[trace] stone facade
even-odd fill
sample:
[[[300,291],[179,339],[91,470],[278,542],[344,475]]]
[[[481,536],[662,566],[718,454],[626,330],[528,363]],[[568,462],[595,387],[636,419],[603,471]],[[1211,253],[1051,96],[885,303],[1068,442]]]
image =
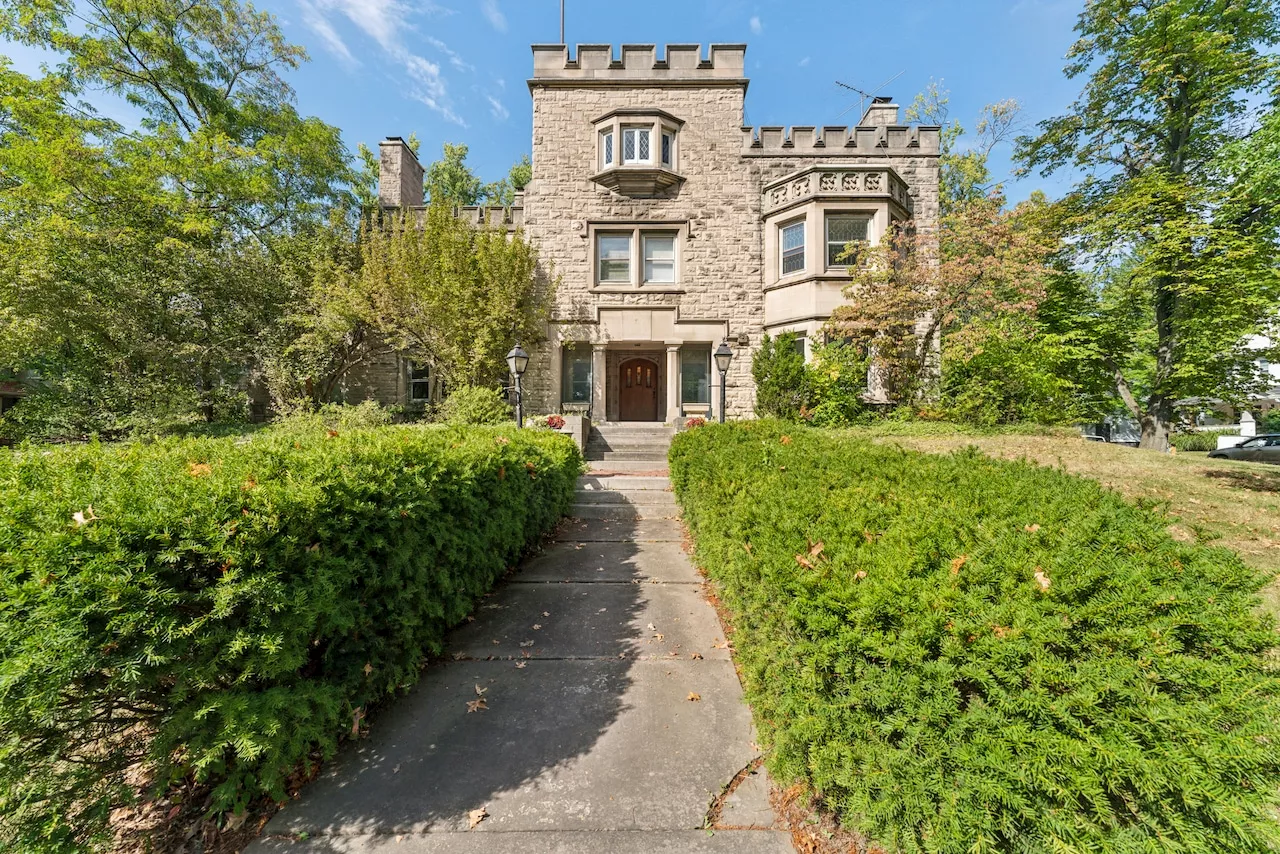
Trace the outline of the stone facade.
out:
[[[828,232],[838,220],[876,242],[893,221],[913,220],[924,233],[936,232],[938,213],[938,128],[898,126],[896,105],[876,100],[857,127],[744,127],[745,45],[712,45],[705,59],[698,45],[668,45],[660,60],[653,45],[625,45],[616,59],[610,46],[579,46],[575,57],[562,45],[534,45],[534,75],[528,83],[533,103],[533,177],[522,198],[522,210],[502,215],[511,228],[519,224],[561,281],[546,342],[533,349],[524,381],[528,413],[589,409],[596,422],[635,418],[638,397],[627,383],[626,366],[631,359],[647,360],[658,371],[652,419],[671,421],[682,415],[719,413],[719,378],[710,362],[712,349],[726,341],[735,353],[727,377],[727,416],[748,417],[755,407],[750,358],[765,333],[817,333],[841,299],[846,270],[826,263]],[[422,173],[405,146],[393,139],[383,144],[384,205],[420,206],[404,176]],[[564,372],[589,377],[589,400],[580,381],[576,397]]]

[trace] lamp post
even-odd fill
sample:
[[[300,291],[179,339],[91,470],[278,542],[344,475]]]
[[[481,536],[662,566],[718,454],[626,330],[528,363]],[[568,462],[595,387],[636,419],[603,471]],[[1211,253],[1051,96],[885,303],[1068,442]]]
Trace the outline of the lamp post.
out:
[[[720,404],[719,419],[720,423],[725,423],[726,394],[727,374],[733,354],[727,343],[724,339],[714,353],[715,364],[720,374]]]
[[[515,378],[516,402],[516,415],[518,428],[523,428],[523,409],[521,377],[528,365],[529,357],[517,342],[507,355],[506,360],[511,373]]]

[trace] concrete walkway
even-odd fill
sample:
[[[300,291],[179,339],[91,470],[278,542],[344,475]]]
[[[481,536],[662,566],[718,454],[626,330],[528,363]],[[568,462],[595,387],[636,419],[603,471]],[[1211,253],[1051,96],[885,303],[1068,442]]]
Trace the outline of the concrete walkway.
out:
[[[788,835],[775,829],[764,771],[743,773],[757,757],[749,715],[715,613],[700,593],[699,578],[682,549],[677,507],[663,477],[589,476],[581,480],[574,519],[565,524],[559,539],[480,605],[475,620],[451,634],[445,664],[431,666],[410,694],[373,718],[370,736],[342,751],[300,798],[276,815],[248,852],[401,852],[405,854],[505,854],[509,852],[604,852],[658,854],[682,852],[792,852]],[[470,830],[469,814],[483,807],[484,818]],[[707,830],[711,804],[716,826]]]

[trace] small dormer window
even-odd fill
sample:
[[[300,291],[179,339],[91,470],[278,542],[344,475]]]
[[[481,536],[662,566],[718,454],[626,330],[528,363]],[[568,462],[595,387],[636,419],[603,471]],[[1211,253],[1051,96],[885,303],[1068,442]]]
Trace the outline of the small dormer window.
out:
[[[676,143],[685,121],[661,110],[639,107],[627,107],[613,110],[593,120],[597,141],[597,171],[592,180],[611,191],[634,198],[669,197],[685,179],[679,172],[681,152]]]
[[[600,145],[602,164],[602,168],[607,168],[613,166],[614,162],[613,133],[611,129],[601,133]]]

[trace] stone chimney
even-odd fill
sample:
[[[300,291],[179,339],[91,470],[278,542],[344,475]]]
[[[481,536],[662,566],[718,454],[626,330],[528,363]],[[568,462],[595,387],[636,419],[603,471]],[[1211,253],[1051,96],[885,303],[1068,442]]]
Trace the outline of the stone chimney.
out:
[[[859,127],[871,127],[894,126],[898,125],[899,105],[892,103],[891,97],[875,97],[859,123]]]
[[[380,143],[379,190],[380,205],[387,208],[418,207],[424,204],[423,169],[409,145],[400,137],[392,136]]]

